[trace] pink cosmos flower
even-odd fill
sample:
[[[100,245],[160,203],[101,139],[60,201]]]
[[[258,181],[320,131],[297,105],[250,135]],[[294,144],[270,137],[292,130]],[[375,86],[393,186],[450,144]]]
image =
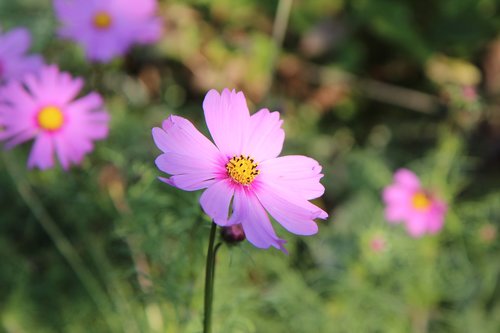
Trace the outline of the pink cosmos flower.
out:
[[[0,141],[5,141],[6,148],[10,148],[33,138],[35,140],[28,162],[28,168],[36,167],[46,170],[54,165],[53,156],[55,152],[63,168],[68,169],[71,164],[80,164],[85,154],[93,150],[93,141],[103,139],[107,136],[109,115],[103,110],[103,101],[97,93],[91,93],[79,99],[75,99],[82,89],[84,81],[79,78],[74,79],[68,73],[62,72],[55,66],[44,66],[37,75],[33,74],[26,75],[23,81],[11,81],[4,87],[0,89]]]
[[[28,30],[24,28],[16,28],[2,35],[0,29],[0,83],[7,81],[20,79],[24,74],[38,70],[43,64],[42,56],[36,55],[25,55],[31,44],[31,36]]]
[[[87,58],[92,61],[107,62],[118,56],[125,54],[132,45],[136,43],[144,44],[153,43],[160,38],[162,30],[161,20],[155,14],[157,7],[157,0],[54,0],[56,14],[62,25],[58,33],[61,37],[73,40],[81,44],[85,50]]]
[[[201,134],[187,119],[172,115],[163,122],[163,128],[153,128],[153,137],[156,144],[163,153],[156,160],[157,167],[162,171],[173,176],[161,179],[168,184],[187,191],[206,189],[201,196],[200,203],[205,213],[211,217],[216,224],[224,227],[240,223],[248,240],[257,247],[262,248],[274,247],[286,251],[283,246],[285,240],[278,238],[268,217],[268,213],[288,231],[300,235],[311,235],[317,233],[318,227],[314,220],[317,218],[326,219],[328,214],[308,201],[320,197],[324,192],[324,187],[319,183],[322,177],[321,168],[317,161],[305,156],[288,156],[278,157],[282,149],[285,134],[281,127],[282,122],[278,113],[263,109],[250,117],[244,94],[226,89],[220,95],[215,89],[208,92],[203,103],[205,119],[214,143]]]
[[[394,175],[394,183],[386,187],[383,191],[383,199],[386,205],[385,212],[385,217],[389,222],[394,223],[405,222],[409,234],[414,237],[419,237],[426,233],[434,234],[442,229],[447,208],[445,203],[424,189],[423,189],[417,176],[409,170],[405,169],[398,169]]]

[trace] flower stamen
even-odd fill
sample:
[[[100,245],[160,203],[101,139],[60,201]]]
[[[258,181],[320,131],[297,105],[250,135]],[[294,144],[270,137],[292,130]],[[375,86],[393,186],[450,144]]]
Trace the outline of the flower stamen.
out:
[[[427,210],[430,206],[431,205],[431,201],[426,193],[421,192],[417,192],[413,195],[412,200],[412,204],[413,208],[419,211],[423,211]]]
[[[238,155],[240,156],[235,156],[229,160],[229,161],[226,165],[227,174],[236,182],[243,185],[247,185],[251,184],[260,171],[256,169],[258,165],[255,163],[253,159],[248,156]]]
[[[97,29],[104,30],[108,29],[112,24],[112,18],[107,12],[103,11],[99,11],[94,15],[93,20],[93,24]]]
[[[53,106],[46,106],[39,111],[37,115],[37,122],[40,128],[49,131],[55,131],[61,128],[64,122],[64,116],[60,108]]]

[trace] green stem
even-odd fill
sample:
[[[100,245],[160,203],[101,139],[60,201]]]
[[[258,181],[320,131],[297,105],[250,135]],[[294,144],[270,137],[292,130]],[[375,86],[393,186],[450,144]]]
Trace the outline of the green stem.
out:
[[[49,236],[55,245],[57,249],[73,270],[84,286],[102,314],[104,319],[111,329],[114,325],[108,315],[109,306],[102,296],[104,294],[98,282],[91,271],[87,268],[78,253],[49,214],[27,180],[27,178],[19,172],[20,168],[8,158],[6,154],[2,154],[6,169],[14,183],[19,194],[41,226]]]
[[[212,308],[214,288],[215,270],[215,263],[216,255],[217,251],[221,244],[220,243],[215,246],[214,247],[217,226],[213,221],[212,223],[207,254],[206,269],[205,282],[204,305],[204,314],[203,329],[203,333],[211,333],[211,326]]]

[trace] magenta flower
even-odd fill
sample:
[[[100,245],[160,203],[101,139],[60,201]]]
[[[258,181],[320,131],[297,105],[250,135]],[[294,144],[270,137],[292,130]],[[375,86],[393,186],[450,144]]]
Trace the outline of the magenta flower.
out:
[[[24,28],[16,28],[2,35],[0,30],[0,83],[3,82],[20,79],[24,74],[38,70],[43,64],[42,56],[36,55],[26,55],[31,43],[31,37],[29,31]]]
[[[426,190],[422,188],[418,178],[412,171],[405,169],[398,169],[394,175],[394,183],[386,187],[383,191],[383,199],[386,205],[385,212],[385,217],[389,222],[394,223],[405,222],[409,234],[414,237],[419,237],[426,233],[434,234],[442,229],[447,208],[445,203]]]
[[[62,25],[58,33],[61,37],[73,40],[82,45],[85,50],[87,58],[92,61],[107,62],[118,56],[124,55],[134,43],[146,44],[155,42],[160,38],[162,30],[162,22],[155,14],[157,7],[157,0],[54,0],[56,14]]]
[[[55,66],[44,66],[37,75],[33,74],[26,75],[23,81],[11,81],[4,87],[0,89],[0,141],[5,141],[6,148],[10,148],[33,138],[35,140],[28,162],[28,168],[36,167],[46,170],[54,165],[53,157],[55,152],[63,168],[68,169],[71,164],[80,164],[84,156],[93,150],[93,141],[103,139],[107,136],[109,115],[103,110],[103,101],[97,93],[91,93],[79,99],[75,99],[82,89],[84,81],[79,78],[73,79],[68,73],[62,72]]]
[[[244,94],[226,89],[220,95],[215,89],[208,92],[203,103],[204,114],[207,125],[215,144],[204,136],[185,118],[172,115],[163,122],[163,128],[154,128],[152,132],[156,144],[163,153],[156,160],[157,167],[162,171],[173,176],[161,179],[168,184],[187,191],[206,189],[201,196],[200,203],[204,211],[218,226],[228,226],[241,223],[247,239],[256,247],[267,248],[271,246],[286,251],[283,245],[285,241],[277,236],[269,219],[268,213],[288,231],[300,235],[311,235],[317,233],[318,227],[314,220],[317,218],[326,219],[328,214],[308,201],[320,197],[324,192],[324,187],[319,183],[322,176],[321,167],[316,160],[303,156],[288,156],[278,157],[282,149],[285,134],[281,127],[282,122],[278,113],[263,109],[250,117]]]

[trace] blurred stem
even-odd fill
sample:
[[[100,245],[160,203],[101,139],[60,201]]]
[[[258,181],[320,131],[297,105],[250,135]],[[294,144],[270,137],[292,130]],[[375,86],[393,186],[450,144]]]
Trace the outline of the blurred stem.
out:
[[[285,35],[287,28],[292,5],[294,0],[279,0],[278,6],[273,27],[273,38],[276,44],[278,51],[282,47]]]
[[[221,244],[221,242],[214,247],[217,226],[213,221],[210,232],[209,243],[207,253],[206,269],[205,282],[204,305],[204,312],[203,333],[211,333],[211,325],[212,309],[214,288],[215,270],[215,263],[216,255],[217,251]]]
[[[90,270],[86,267],[83,261],[68,239],[66,238],[61,230],[50,216],[24,175],[20,174],[21,167],[19,167],[4,153],[2,156],[8,173],[13,181],[20,196],[26,204],[41,226],[49,236],[62,256],[63,256],[75,273],[99,309],[105,321],[112,330],[114,326],[110,318],[107,314],[108,304],[102,299],[103,292],[98,282],[94,277]]]
[[[271,60],[270,69],[270,75],[269,79],[267,83],[266,92],[268,92],[272,86],[275,74],[276,69],[276,65],[283,45],[284,39],[288,25],[289,18],[293,2],[293,0],[279,0],[278,6],[275,17],[273,25],[273,30],[272,34],[275,45],[274,55]]]

